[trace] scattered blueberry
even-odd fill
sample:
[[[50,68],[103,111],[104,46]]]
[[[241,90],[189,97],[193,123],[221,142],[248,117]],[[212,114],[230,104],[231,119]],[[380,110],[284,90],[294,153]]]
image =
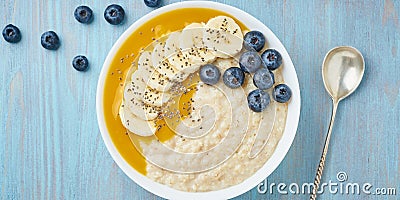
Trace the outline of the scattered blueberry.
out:
[[[205,65],[200,67],[199,75],[201,80],[202,81],[207,84],[209,85],[213,85],[217,83],[219,81],[221,73],[220,73],[219,69],[215,66],[211,64],[207,64]]]
[[[259,69],[262,64],[262,62],[261,58],[256,51],[248,51],[246,52],[245,52],[241,55],[239,60],[239,64],[241,68],[244,72],[254,73],[257,69]]]
[[[276,86],[275,85],[272,96],[277,102],[284,103],[289,101],[291,97],[292,93],[291,89],[286,85],[284,84],[280,84]]]
[[[261,57],[264,63],[267,67],[271,71],[276,69],[279,68],[282,63],[282,57],[280,53],[274,49],[268,49],[262,53]]]
[[[75,9],[74,14],[74,16],[77,21],[81,23],[88,24],[92,22],[93,20],[93,11],[87,6],[79,6]]]
[[[57,50],[60,46],[60,41],[58,35],[53,31],[46,31],[48,32],[44,32],[41,37],[41,44],[45,49],[52,50]]]
[[[104,12],[104,17],[107,22],[113,25],[117,25],[121,23],[124,19],[125,15],[125,11],[124,10],[120,5],[112,4],[107,7]]]
[[[88,59],[84,56],[83,55],[79,55],[75,57],[74,58],[72,62],[73,67],[78,71],[86,71],[88,69],[89,65]]]
[[[3,37],[5,40],[6,41],[10,43],[18,43],[21,39],[21,33],[18,27],[15,26],[11,24],[7,24],[9,25],[6,25],[2,32]]]
[[[158,7],[160,3],[160,0],[144,0],[145,5],[149,7]]]
[[[264,47],[266,41],[265,37],[261,32],[257,31],[251,31],[247,33],[246,33],[244,37],[244,44],[245,48],[249,50],[253,50],[253,49],[258,52]]]
[[[236,88],[241,87],[239,86],[243,85],[245,77],[244,73],[242,69],[237,67],[231,67],[224,72],[223,76],[223,80],[226,86],[233,89]]]
[[[267,108],[267,107],[270,103],[270,99],[269,95],[265,91],[258,89],[251,91],[247,97],[248,105],[251,110],[255,112],[261,112]]]
[[[253,77],[253,82],[256,87],[262,90],[264,90],[268,89],[272,87],[275,81],[274,78],[274,74],[267,69],[268,68],[263,67],[263,68],[258,69],[255,73]]]

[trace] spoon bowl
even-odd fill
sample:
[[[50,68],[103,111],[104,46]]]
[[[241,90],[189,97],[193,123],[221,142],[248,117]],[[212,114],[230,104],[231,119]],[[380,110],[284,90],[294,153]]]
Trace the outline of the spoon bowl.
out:
[[[356,49],[352,47],[348,46],[340,46],[332,49],[328,52],[324,59],[322,67],[322,71],[323,81],[326,89],[330,96],[338,101],[342,100],[351,94],[357,88],[361,81],[364,73],[365,66],[364,59],[361,53]]]

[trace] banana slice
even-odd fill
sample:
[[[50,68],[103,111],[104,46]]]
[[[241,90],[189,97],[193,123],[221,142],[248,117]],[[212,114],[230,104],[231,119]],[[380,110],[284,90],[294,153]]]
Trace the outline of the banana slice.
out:
[[[191,73],[186,73],[182,71],[181,71],[177,73],[173,80],[178,82],[182,82],[187,79],[187,78],[190,74]]]
[[[178,32],[173,32],[169,34],[164,47],[165,51],[164,53],[164,57],[168,59],[168,60],[171,64],[177,66],[175,65],[176,60],[174,58],[181,52],[179,46],[181,33],[177,31]]]
[[[192,63],[189,58],[189,52],[188,50],[182,51],[179,47],[180,43],[181,33],[179,32],[175,32],[171,33],[166,41],[165,48],[164,46],[165,52],[165,56],[168,60],[170,64],[171,64],[177,68],[180,72],[188,74],[193,73],[199,69],[200,68],[200,64]]]
[[[205,24],[203,23],[191,23],[184,28],[181,33],[181,39],[179,42],[179,47],[182,49],[188,49],[193,47],[197,47],[200,48],[204,46],[203,41],[203,33],[205,28]]]
[[[146,84],[150,82],[147,80],[142,75],[143,71],[139,70],[136,70],[132,75],[131,82],[128,84],[133,84],[138,88],[134,91],[123,95],[127,95],[128,97],[135,98],[142,101],[146,104],[153,106],[159,107],[161,106],[168,101],[171,97],[171,95],[164,90],[162,91],[157,91],[157,90],[150,87],[150,86]]]
[[[210,48],[214,50],[215,56],[223,58],[233,57],[241,51],[243,43],[243,35],[241,30],[239,26],[232,18],[225,16],[218,16],[211,19],[207,22],[206,27],[204,34],[203,40],[206,48]]]
[[[148,121],[141,119],[132,113],[127,107],[128,106],[122,106],[123,104],[120,107],[119,114],[121,121],[125,128],[126,128],[131,132],[141,136],[152,136],[156,131],[156,126],[154,122],[155,121]]]
[[[136,70],[131,76],[131,80],[129,81],[128,79],[125,83],[124,94],[124,99],[125,99],[129,100],[134,98],[140,100],[142,100],[146,87],[146,85],[143,81],[141,77],[141,73]]]
[[[163,72],[162,74],[169,78],[172,82],[181,82],[189,75],[182,71],[181,71],[178,69],[168,61],[168,59],[163,60],[160,65],[155,67],[156,70],[161,73],[162,72]]]
[[[224,71],[228,69],[228,68],[235,67],[239,67],[239,63],[237,59],[233,57],[231,58],[227,58],[229,59],[223,58],[225,59],[219,58],[215,61],[214,62],[213,64],[218,67],[221,71]]]
[[[212,51],[212,49],[209,49],[205,48],[203,40],[203,35],[205,31],[205,27],[204,23],[192,23],[185,27],[182,31],[180,38],[180,49],[183,51],[187,51],[189,55],[189,59],[191,63],[199,64],[200,65],[204,65],[206,64],[214,61],[216,57]]]
[[[158,114],[160,110],[159,106],[145,104],[146,101],[144,99],[148,96],[144,94],[148,91],[149,95],[147,95],[152,97],[152,93],[156,92],[155,90],[147,86],[144,79],[144,74],[146,73],[142,67],[134,72],[131,77],[131,80],[126,82],[124,97],[124,105],[128,107],[133,114],[144,120],[151,120],[155,118]],[[147,83],[153,82],[155,81],[147,81]],[[157,86],[161,87],[160,85]]]
[[[152,59],[152,65],[153,67],[158,66],[164,61],[165,57],[165,49],[164,51],[165,42],[158,42],[154,47],[154,48],[151,54]]]
[[[167,50],[166,45],[164,42],[160,42],[155,45],[155,46],[151,55],[152,59],[152,67],[161,74],[169,79],[170,81],[174,82],[182,82],[183,77],[188,77],[184,73],[179,70],[166,59],[166,55],[168,55],[167,51],[170,52],[170,50]]]
[[[171,95],[168,93],[158,91],[151,88],[147,87],[144,92],[143,95],[143,102],[146,104],[153,106],[160,107],[171,99]]]
[[[143,76],[147,77],[151,77],[150,76],[154,71],[152,60],[152,52],[148,51],[143,51],[145,52],[142,52],[138,60],[138,70],[141,70],[143,72]]]
[[[152,60],[153,56],[156,52],[155,53],[155,49],[152,53],[148,51],[146,51],[142,52],[139,58],[138,63],[138,70],[133,73],[137,75],[135,76],[141,77],[142,80],[145,84],[154,89],[162,92],[167,91],[171,88],[172,84],[168,78],[162,74],[159,73],[159,71],[163,71],[165,70],[160,68],[158,72],[153,66]],[[158,43],[156,48],[158,49],[161,47],[162,43]],[[154,56],[158,57],[158,54]]]
[[[130,111],[138,117],[144,120],[151,120],[155,119],[158,115],[160,113],[161,109],[160,107],[151,106],[143,103],[142,101],[135,98],[133,98],[129,100],[128,99],[124,99],[123,105],[128,107]]]
[[[139,73],[143,74],[142,79],[146,85],[158,91],[162,92],[166,92],[171,88],[173,84],[170,82],[168,78],[158,72],[159,71],[154,70],[150,75],[146,77],[145,75],[147,75],[146,72],[143,71],[138,69]]]

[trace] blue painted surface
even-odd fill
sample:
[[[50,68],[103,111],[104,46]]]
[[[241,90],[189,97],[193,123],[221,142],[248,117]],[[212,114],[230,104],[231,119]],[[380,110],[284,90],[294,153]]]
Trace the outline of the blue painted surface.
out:
[[[114,42],[134,21],[153,9],[145,7],[142,0],[122,0],[116,1],[126,9],[127,21],[122,26],[110,26],[102,17],[105,7],[113,1],[88,1],[6,0],[0,2],[0,28],[11,22],[22,30],[22,41],[17,44],[10,44],[0,39],[0,199],[159,199],[134,183],[118,168],[105,148],[98,129],[95,108],[96,85],[103,61]],[[326,52],[336,45],[352,45],[363,53],[366,63],[365,77],[358,90],[340,105],[323,179],[337,181],[336,174],[340,171],[346,172],[349,178],[344,182],[371,183],[373,189],[377,187],[394,187],[400,192],[399,162],[400,102],[399,94],[400,82],[400,27],[399,23],[400,1],[390,0],[371,1],[353,0],[333,1],[255,0],[218,1],[235,6],[253,15],[267,25],[281,40],[289,52],[298,73],[302,97],[302,108],[299,126],[293,145],[283,162],[268,179],[269,183],[301,183],[313,181],[330,115],[331,102],[323,87],[321,75],[321,63]],[[40,35],[46,30],[55,30],[60,36],[62,44],[59,50],[54,52],[45,50],[40,46]],[[275,187],[274,194],[259,194],[255,188],[236,199],[306,199],[306,195],[278,194]],[[89,5],[95,13],[94,23],[84,26],[76,22],[73,16],[74,8],[81,4]],[[399,196],[325,194],[319,199],[399,199]],[[84,54],[89,58],[91,67],[88,72],[80,73],[71,67],[72,58],[78,54]],[[165,0],[165,4],[176,2]]]

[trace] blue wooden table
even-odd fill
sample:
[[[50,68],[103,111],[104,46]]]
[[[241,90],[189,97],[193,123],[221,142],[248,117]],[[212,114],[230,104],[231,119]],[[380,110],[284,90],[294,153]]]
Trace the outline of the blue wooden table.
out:
[[[94,1],[2,0],[0,4],[0,28],[11,22],[22,30],[22,42],[11,45],[0,38],[0,199],[159,199],[132,182],[116,165],[107,151],[98,129],[95,107],[95,99],[97,80],[104,60],[113,43],[134,21],[152,10],[144,5],[143,0]],[[372,192],[376,188],[396,188],[396,194],[400,193],[399,161],[400,105],[399,91],[400,85],[400,0],[340,0],[336,1],[324,0],[299,1],[295,0],[219,0],[221,2],[235,6],[253,15],[267,25],[281,40],[287,49],[297,70],[302,96],[302,108],[298,131],[292,147],[282,163],[268,178],[268,183],[302,184],[312,182],[319,159],[330,115],[331,102],[322,84],[321,65],[325,52],[338,45],[350,45],[359,49],[365,57],[366,69],[363,81],[355,93],[341,103],[334,128],[331,146],[323,179],[339,183],[336,173],[345,171],[347,179],[340,183],[370,183]],[[116,27],[106,23],[103,17],[104,7],[115,1],[126,9],[127,21],[122,25]],[[272,193],[259,194],[256,188],[236,199],[306,199],[307,195],[279,194],[276,189]],[[40,46],[40,35],[47,30],[55,30],[63,43],[58,51],[47,51]],[[399,199],[400,195],[332,194],[325,192],[320,199]],[[73,15],[74,8],[84,3],[93,9],[95,16],[94,22],[89,25],[78,24]],[[71,64],[73,56],[85,54],[90,62],[90,70],[84,73],[75,71]],[[164,4],[178,2],[165,0]]]

